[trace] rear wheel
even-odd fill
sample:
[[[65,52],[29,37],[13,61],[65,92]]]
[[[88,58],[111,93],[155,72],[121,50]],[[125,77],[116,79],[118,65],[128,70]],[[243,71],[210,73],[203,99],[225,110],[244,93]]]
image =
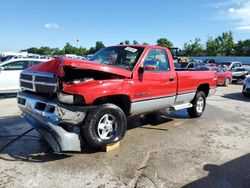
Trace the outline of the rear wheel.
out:
[[[206,103],[206,96],[204,92],[202,91],[197,91],[197,92],[194,98],[191,102],[193,105],[193,107],[187,109],[189,115],[193,118],[200,117],[203,113],[205,109]]]
[[[113,104],[103,104],[98,107],[95,111],[89,113],[85,122],[82,128],[83,135],[84,139],[88,146],[89,146],[93,149],[97,149],[96,150],[100,149],[105,146],[109,143],[120,140],[124,137],[127,127],[127,122],[126,117],[123,111],[117,106]]]
[[[244,92],[242,92],[245,97],[250,97],[250,93],[247,93],[243,91]]]
[[[226,78],[225,83],[224,81],[224,86],[227,87],[229,86],[230,82],[230,78]]]

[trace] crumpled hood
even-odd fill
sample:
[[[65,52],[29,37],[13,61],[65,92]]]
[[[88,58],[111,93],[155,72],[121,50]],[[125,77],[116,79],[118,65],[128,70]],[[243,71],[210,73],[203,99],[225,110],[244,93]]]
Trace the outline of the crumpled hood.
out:
[[[42,63],[38,65],[30,67],[28,70],[34,71],[47,72],[56,74],[62,77],[64,76],[64,67],[67,66],[75,67],[77,68],[89,70],[94,70],[109,73],[122,76],[129,78],[131,78],[132,74],[132,72],[128,70],[117,67],[110,65],[103,64],[95,62],[88,61],[86,60],[82,60],[67,58],[56,58],[54,60]]]

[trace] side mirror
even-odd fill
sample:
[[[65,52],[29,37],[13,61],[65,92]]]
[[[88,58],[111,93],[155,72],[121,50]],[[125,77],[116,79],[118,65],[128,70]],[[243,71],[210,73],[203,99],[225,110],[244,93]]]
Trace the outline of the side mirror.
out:
[[[159,69],[159,67],[155,65],[146,65],[145,68],[145,70],[150,71],[155,71]]]
[[[159,65],[157,64],[160,64],[156,61],[145,61],[144,64],[145,70],[150,71],[155,71],[159,69]]]

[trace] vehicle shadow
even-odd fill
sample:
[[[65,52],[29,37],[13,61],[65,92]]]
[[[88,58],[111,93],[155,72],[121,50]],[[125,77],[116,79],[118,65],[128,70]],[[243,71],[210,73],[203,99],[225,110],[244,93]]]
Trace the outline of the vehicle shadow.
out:
[[[165,130],[167,129],[157,128],[157,126],[162,124],[167,123],[174,121],[174,119],[188,119],[189,117],[186,110],[184,109],[185,110],[175,111],[169,111],[165,110],[153,112],[145,115],[137,116],[128,118],[128,125],[127,130],[133,129],[136,128],[150,129],[159,130]],[[143,127],[146,125],[150,125],[151,126]],[[151,127],[152,125],[152,129]]]
[[[8,116],[6,117],[0,117],[0,160],[11,161],[24,161],[28,162],[41,163],[51,161],[59,160],[71,157],[71,154],[61,154],[55,153],[51,150],[49,146],[41,137],[35,130],[33,130],[23,136],[22,134],[31,129],[31,126],[27,124],[24,120],[18,116]]]
[[[195,188],[199,187],[206,188],[212,188],[210,187],[217,188],[249,188],[250,186],[250,153],[230,161],[221,165],[209,164],[204,165],[203,169],[209,172],[208,176],[201,178],[182,187],[186,188]]]
[[[60,160],[71,157],[78,154],[91,154],[96,152],[85,145],[83,139],[82,143],[82,152],[71,152],[55,153],[50,147],[46,141],[41,137],[39,133],[34,130],[24,135],[21,135],[32,128],[29,124],[24,121],[20,116],[16,115],[17,116],[12,116],[0,117],[0,160],[11,161],[21,161],[37,163],[42,163],[52,161]],[[170,113],[159,111],[144,116],[140,116],[132,117],[128,119],[128,130],[138,128],[159,130],[162,131],[167,131],[167,128],[157,127],[159,125],[166,123],[172,122],[176,118],[188,118],[186,111],[174,113],[170,112]]]
[[[0,100],[3,99],[11,98],[15,98],[17,95],[17,93],[9,93],[5,94],[0,94]]]
[[[250,97],[246,97],[240,92],[236,92],[238,93],[231,93],[222,95],[223,98],[225,98],[239,101],[250,102]]]

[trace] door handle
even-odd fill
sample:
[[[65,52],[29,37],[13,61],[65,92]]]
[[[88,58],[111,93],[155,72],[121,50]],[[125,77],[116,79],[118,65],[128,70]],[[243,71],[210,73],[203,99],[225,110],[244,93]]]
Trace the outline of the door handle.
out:
[[[174,81],[174,77],[170,77],[169,80],[170,81]]]

